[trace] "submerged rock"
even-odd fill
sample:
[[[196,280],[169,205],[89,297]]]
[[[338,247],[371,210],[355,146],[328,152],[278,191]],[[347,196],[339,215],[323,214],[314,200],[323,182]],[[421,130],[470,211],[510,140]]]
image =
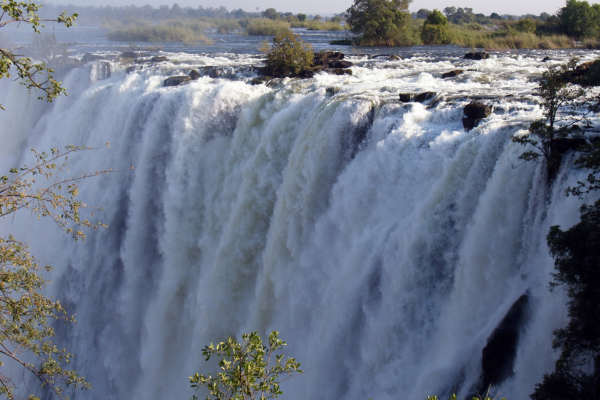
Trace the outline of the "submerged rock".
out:
[[[192,80],[198,80],[201,76],[201,74],[196,70],[192,70],[189,75],[189,76],[191,79]]]
[[[156,56],[151,59],[152,62],[163,62],[168,61],[168,58],[165,56]]]
[[[191,77],[186,75],[182,76],[173,76],[168,78],[164,80],[164,85],[165,87],[172,86],[176,86],[180,85],[189,81],[191,81]]]
[[[461,74],[465,71],[463,70],[455,70],[453,71],[452,71],[442,74],[442,77],[443,79],[450,78],[457,76],[460,74]]]
[[[405,103],[410,102],[413,100],[414,96],[413,94],[405,93],[401,93],[399,96],[399,101]]]
[[[397,56],[392,54],[393,55],[390,55],[387,59],[390,61],[399,61],[400,59],[401,58]]]

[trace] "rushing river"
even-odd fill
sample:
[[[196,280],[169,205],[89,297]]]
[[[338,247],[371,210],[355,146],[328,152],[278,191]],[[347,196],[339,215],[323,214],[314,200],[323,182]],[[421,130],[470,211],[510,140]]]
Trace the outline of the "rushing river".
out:
[[[69,94],[50,104],[37,101],[16,83],[0,82],[0,101],[8,111],[0,111],[0,167],[27,163],[30,148],[45,150],[67,144],[98,146],[110,141],[110,148],[77,154],[69,159],[70,171],[124,170],[81,182],[81,195],[87,204],[104,208],[95,214],[110,227],[89,233],[87,241],[77,244],[50,222],[31,219],[24,213],[1,227],[30,242],[33,254],[54,266],[49,289],[77,318],[77,325],[57,327],[57,341],[76,355],[73,366],[93,384],[92,391],[72,393],[73,399],[186,399],[192,395],[187,378],[197,372],[216,372],[215,365],[205,363],[200,351],[207,344],[256,330],[262,335],[277,329],[288,343],[284,354],[297,357],[307,373],[284,384],[282,399],[423,400],[430,395],[471,394],[481,384],[483,348],[515,302],[525,294],[528,301],[515,350],[507,349],[510,371],[491,391],[511,400],[526,400],[545,372],[551,372],[558,354],[551,349],[552,331],[567,322],[565,293],[547,291],[554,265],[544,240],[551,224],[567,228],[578,221],[580,200],[565,196],[565,190],[587,174],[573,167],[574,154],[566,154],[555,184],[548,186],[544,166],[518,160],[524,148],[511,142],[510,136],[525,132],[529,123],[543,116],[534,93],[537,78],[550,65],[568,60],[573,51],[530,51],[495,53],[481,62],[461,59],[466,50],[454,47],[371,49],[344,49],[354,64],[352,76],[317,75],[314,79],[275,81],[268,85],[250,85],[260,60],[255,47],[221,52],[218,42],[214,52],[173,47],[162,51],[170,60],[127,74],[124,66],[112,61],[112,75],[104,80],[94,62],[70,71],[63,80]],[[467,133],[462,126],[463,107],[475,98],[494,106],[493,114]],[[183,86],[163,87],[163,79],[208,66],[224,68],[224,78],[204,77]],[[436,92],[436,96],[425,103],[399,103],[398,93]],[[117,54],[105,41],[90,39],[101,55]],[[366,57],[366,53],[400,55],[400,61]],[[454,79],[441,79],[441,74],[459,68],[466,71]],[[326,41],[314,39],[315,48],[328,49]],[[584,59],[594,59],[597,53],[579,52]]]

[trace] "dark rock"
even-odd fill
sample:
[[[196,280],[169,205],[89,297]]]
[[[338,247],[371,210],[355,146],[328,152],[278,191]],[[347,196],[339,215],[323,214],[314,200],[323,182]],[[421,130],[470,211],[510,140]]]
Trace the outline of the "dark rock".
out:
[[[351,62],[347,61],[343,61],[339,60],[341,61],[329,61],[328,63],[328,67],[331,68],[341,68],[345,69],[353,66],[355,65]]]
[[[313,78],[316,73],[316,71],[312,70],[303,70],[299,72],[298,77],[303,78]]]
[[[152,57],[151,61],[154,62],[161,62],[168,61],[168,58],[165,56],[154,56],[156,57]]]
[[[325,71],[331,74],[338,75],[352,75],[352,70],[348,69],[337,68],[335,69],[326,69]]]
[[[101,60],[102,60],[105,58],[99,55],[94,55],[91,53],[85,53],[83,57],[82,58],[82,62],[85,63],[92,61]]]
[[[425,92],[418,94],[417,94],[412,101],[422,103],[426,101],[435,97],[437,93],[433,92]]]
[[[488,339],[487,344],[482,352],[482,373],[479,388],[479,393],[483,393],[491,386],[499,385],[514,374],[513,367],[516,356],[519,339],[527,318],[529,306],[529,299],[527,294],[524,294],[515,302],[496,329],[492,333]]]
[[[486,59],[490,57],[489,53],[485,52],[469,52],[471,53],[467,53],[463,58],[464,59],[478,60],[482,60]]]
[[[252,85],[266,84],[268,82],[272,79],[272,77],[266,76],[263,76],[252,79],[249,83]]]
[[[143,68],[143,66],[137,65],[133,65],[126,68],[126,73],[130,73],[138,70],[142,70]]]
[[[177,86],[187,82],[191,81],[191,77],[186,75],[184,76],[173,76],[168,78],[164,80],[164,86]]]
[[[466,117],[465,116],[462,120],[464,129],[468,132],[478,126],[479,122],[482,119],[477,119]]]
[[[325,52],[315,53],[314,56],[314,60],[319,61],[328,61],[339,60],[343,60],[345,57],[344,53],[340,52],[328,51],[330,52]]]
[[[447,73],[442,74],[442,78],[445,79],[447,78],[451,78],[463,73],[465,71],[463,70],[455,70]]]
[[[404,93],[400,93],[402,94],[399,94],[399,101],[405,103],[410,102],[413,100],[414,96],[413,94]]]
[[[487,118],[491,114],[492,110],[491,106],[478,102],[473,102],[464,107],[464,114],[469,118],[476,119],[480,119]]]
[[[587,140],[583,138],[555,138],[552,143],[552,152],[556,151],[561,155],[571,150],[576,151],[582,146],[588,144]]]
[[[218,78],[224,75],[225,73],[224,69],[222,68],[211,68],[209,72],[209,77],[212,78]]]
[[[388,57],[389,62],[390,61],[399,61],[400,59],[401,58],[393,54]]]
[[[326,89],[326,93],[331,96],[340,92],[341,88],[339,87],[329,87]]]
[[[198,80],[201,76],[201,74],[196,70],[192,70],[189,75],[192,81],[193,80]]]
[[[542,62],[546,62],[551,60],[552,59],[548,56],[547,56],[543,58]]]

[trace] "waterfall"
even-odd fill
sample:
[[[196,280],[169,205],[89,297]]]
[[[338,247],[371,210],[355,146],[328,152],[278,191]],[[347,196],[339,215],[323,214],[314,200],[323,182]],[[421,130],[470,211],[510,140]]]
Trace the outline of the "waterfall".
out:
[[[248,84],[246,79],[201,79],[178,87],[162,87],[164,78],[187,67],[183,64],[127,73],[115,64],[110,77],[89,65],[71,71],[64,80],[69,94],[50,104],[38,102],[17,84],[3,83],[0,101],[8,110],[0,113],[2,168],[27,162],[29,148],[43,150],[68,144],[98,147],[109,141],[111,147],[77,153],[68,159],[71,171],[121,170],[81,181],[81,196],[87,204],[105,209],[95,215],[110,227],[89,233],[85,243],[75,243],[50,223],[19,215],[2,227],[31,243],[32,254],[55,267],[48,290],[77,318],[77,325],[57,326],[57,342],[76,355],[73,365],[94,386],[90,392],[72,392],[73,399],[186,399],[193,394],[187,378],[196,372],[215,373],[215,365],[203,362],[202,347],[252,330],[264,335],[275,329],[288,344],[283,353],[297,358],[307,373],[284,383],[282,399],[425,399],[428,395],[473,394],[482,373],[482,352],[489,338],[518,299],[527,294],[528,308],[509,376],[492,389],[510,400],[525,400],[559,356],[551,349],[552,331],[567,322],[565,293],[546,290],[554,267],[544,239],[550,225],[570,226],[578,221],[580,201],[564,194],[585,172],[573,168],[573,156],[566,156],[555,184],[548,187],[543,166],[518,160],[524,149],[510,140],[543,113],[530,94],[545,66],[533,57],[504,56],[485,60],[455,80],[440,80],[439,73],[453,68],[451,61],[415,57],[394,70],[373,62],[357,63],[353,76],[320,75],[310,80],[287,80],[269,86]],[[462,130],[462,108],[476,96],[496,105],[493,115],[469,133]],[[398,91],[435,91],[437,97],[427,104],[397,102]]]

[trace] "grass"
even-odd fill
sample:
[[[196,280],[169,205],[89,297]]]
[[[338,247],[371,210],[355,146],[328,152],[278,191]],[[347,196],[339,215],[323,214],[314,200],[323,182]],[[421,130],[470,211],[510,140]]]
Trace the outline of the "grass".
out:
[[[522,32],[510,29],[493,31],[486,29],[469,29],[469,27],[463,27],[451,25],[449,31],[449,40],[450,44],[460,45],[471,48],[483,48],[487,50],[533,49],[552,49],[575,48],[575,42],[570,38],[565,35],[539,35],[529,32]]]
[[[311,20],[307,22],[306,27],[310,30],[319,30],[336,31],[340,31],[345,29],[339,24],[341,23],[338,22],[323,22]]]
[[[245,31],[247,35],[254,36],[275,36],[283,33],[288,30],[291,26],[290,22],[282,21],[276,21],[268,19],[253,19],[248,22]]]
[[[127,28],[113,30],[107,33],[107,39],[114,41],[137,42],[166,42],[181,41],[190,44],[201,42],[210,43],[210,40],[204,36],[204,30],[211,25],[198,21],[167,21],[160,24],[152,26],[146,25],[138,25]]]

